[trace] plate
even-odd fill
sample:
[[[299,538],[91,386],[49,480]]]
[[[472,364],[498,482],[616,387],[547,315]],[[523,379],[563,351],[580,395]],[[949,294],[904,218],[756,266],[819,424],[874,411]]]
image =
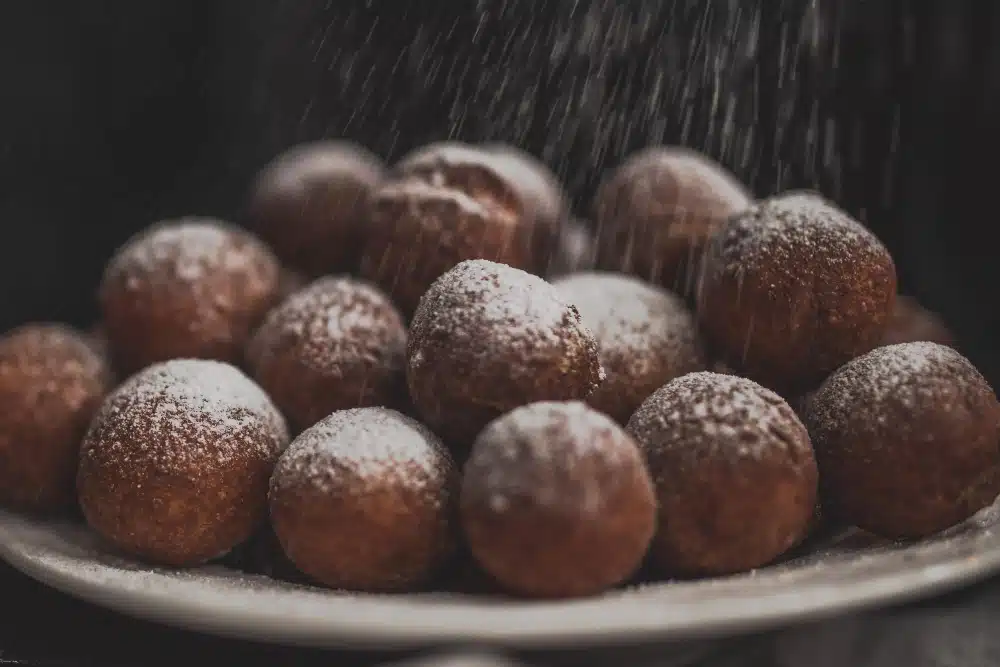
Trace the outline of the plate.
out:
[[[34,519],[0,511],[0,555],[21,572],[66,593],[135,617],[220,636],[302,646],[409,648],[429,645],[478,643],[513,648],[557,648],[695,640],[736,635],[924,597],[978,580],[1000,569],[1000,501],[963,524],[933,538],[912,544],[883,543],[858,531],[843,531],[816,541],[807,552],[781,563],[746,574],[709,580],[645,584],[589,599],[553,602],[527,602],[455,594],[363,595],[329,591],[269,579],[214,565],[183,571],[162,570],[121,558],[104,548],[84,526],[66,521]]]

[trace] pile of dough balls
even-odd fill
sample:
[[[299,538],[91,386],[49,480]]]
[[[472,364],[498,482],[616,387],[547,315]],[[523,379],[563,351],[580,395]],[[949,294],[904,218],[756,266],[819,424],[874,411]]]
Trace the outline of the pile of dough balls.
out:
[[[426,146],[389,167],[360,147],[335,140],[296,147],[267,165],[252,186],[242,225],[196,217],[161,222],[131,238],[109,261],[99,291],[101,323],[89,333],[50,323],[29,323],[0,337],[0,503],[33,514],[80,513],[111,549],[154,565],[180,568],[249,558],[274,576],[351,591],[396,592],[456,586],[540,599],[594,595],[644,576],[662,579],[719,576],[768,566],[808,539],[821,517],[894,539],[918,539],[963,522],[1000,493],[1000,409],[991,386],[951,344],[945,324],[898,291],[893,259],[879,240],[851,216],[813,192],[788,192],[757,201],[722,167],[691,151],[666,147],[645,149],[611,172],[595,195],[590,223],[574,215],[558,179],[536,159],[509,146],[448,143]]]

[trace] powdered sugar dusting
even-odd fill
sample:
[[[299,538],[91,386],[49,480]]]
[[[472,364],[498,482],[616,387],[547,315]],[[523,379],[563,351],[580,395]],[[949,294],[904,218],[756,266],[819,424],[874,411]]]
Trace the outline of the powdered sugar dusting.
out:
[[[331,371],[352,361],[363,360],[387,346],[386,357],[396,356],[401,367],[406,338],[404,321],[387,296],[378,289],[362,281],[347,277],[327,277],[319,279],[295,293],[269,314],[251,345],[256,354],[265,356],[283,341],[295,340],[297,361],[320,371]]]
[[[279,265],[270,250],[254,236],[240,229],[217,220],[204,218],[185,218],[160,224],[134,237],[120,249],[108,264],[106,278],[124,279],[127,287],[137,287],[142,281],[166,278],[192,283],[219,272],[250,273],[257,271],[262,257],[269,261],[276,275]]]
[[[284,419],[261,389],[240,371],[231,365],[209,360],[179,359],[153,365],[131,377],[108,397],[98,414],[84,443],[84,456],[94,456],[99,449],[101,458],[125,469],[135,465],[154,465],[163,472],[190,475],[206,468],[224,468],[232,458],[250,455],[267,459],[274,458],[288,443],[288,432]]]
[[[363,493],[370,485],[382,487],[403,485],[415,489],[442,488],[451,474],[453,465],[440,440],[422,424],[393,410],[379,407],[351,409],[335,412],[298,436],[279,460],[271,480],[272,493],[309,486],[322,492],[343,491]]]
[[[845,364],[828,378],[810,400],[806,412],[810,427],[825,431],[849,422],[856,425],[868,424],[875,429],[887,424],[891,414],[898,414],[898,407],[916,411],[930,405],[943,411],[951,411],[954,406],[965,404],[969,397],[990,390],[987,381],[970,362],[952,348],[932,342],[911,342],[880,347]]]
[[[477,438],[465,470],[466,479],[473,480],[462,490],[464,494],[484,499],[492,511],[500,513],[506,510],[516,498],[529,498],[539,506],[555,509],[563,507],[574,513],[583,512],[597,514],[602,511],[606,498],[622,484],[634,484],[636,470],[643,467],[641,454],[632,439],[609,418],[579,401],[561,402],[544,401],[522,406],[491,422]]]
[[[45,403],[45,399],[58,395],[67,409],[76,409],[99,392],[103,394],[110,382],[110,373],[104,358],[84,334],[66,325],[55,323],[34,323],[23,325],[0,336],[0,386],[17,392],[18,402],[22,411],[26,406]],[[9,398],[1,402],[8,410],[14,407]]]
[[[479,199],[491,199],[494,208],[515,209],[554,229],[569,212],[569,203],[558,180],[547,167],[531,155],[513,147],[502,144],[488,144],[480,146],[458,142],[442,142],[419,149],[404,157],[395,167],[395,171],[403,176],[419,177],[434,186],[465,191]],[[512,195],[517,199],[517,207],[511,200]]]
[[[629,421],[626,429],[642,446],[681,452],[695,459],[704,456],[722,457],[734,461],[742,459],[765,459],[778,452],[795,457],[804,454],[811,456],[811,445],[806,430],[791,408],[780,396],[748,379],[709,372],[696,372],[677,378],[654,393],[642,404]]]
[[[571,275],[553,283],[565,300],[578,308],[583,322],[594,334],[601,350],[602,363],[610,374],[612,368],[630,378],[642,378],[648,375],[654,364],[670,367],[676,375],[704,366],[694,318],[678,296],[623,274],[588,272]],[[661,383],[673,378],[665,377]]]
[[[837,265],[850,272],[852,267],[872,262],[879,264],[889,255],[881,242],[861,224],[816,194],[809,192],[791,192],[765,200],[729,218],[713,238],[705,267],[706,271],[734,273],[765,271],[786,273],[793,277],[808,274],[821,265],[827,272]]]
[[[525,165],[502,155],[490,153],[472,145],[455,142],[444,142],[419,149],[402,159],[393,169],[400,179],[389,186],[390,192],[397,184],[420,183],[428,187],[426,191],[415,189],[412,194],[426,198],[432,195],[439,200],[448,195],[454,198],[453,204],[467,215],[498,216],[509,225],[519,222],[525,212],[533,207],[546,207],[544,195],[538,192],[537,177]]]
[[[313,588],[215,566],[176,570],[147,566],[109,552],[90,530],[75,522],[0,512],[0,551],[16,566],[83,598],[134,600],[134,608],[153,618],[184,618],[192,627],[217,632],[220,618],[228,619],[231,633],[255,641],[304,642],[338,649],[348,640],[410,645],[416,638],[427,643],[456,644],[472,636],[489,636],[512,645],[584,641],[597,635],[623,637],[639,628],[648,636],[687,641],[696,633],[731,630],[736,627],[761,630],[762,611],[769,626],[828,614],[832,606],[859,610],[868,604],[898,602],[961,585],[995,570],[1000,562],[1000,512],[996,505],[954,529],[918,542],[885,542],[851,529],[838,531],[811,546],[810,552],[782,563],[743,574],[705,580],[658,582],[612,591],[593,599],[562,603],[514,603],[508,598],[435,593],[402,595],[355,594]]]
[[[541,278],[521,270],[486,260],[469,260],[461,263],[438,279],[424,295],[411,324],[411,338],[434,338],[443,336],[466,345],[475,344],[483,348],[485,354],[497,354],[500,349],[516,352],[519,348],[527,354],[536,346],[558,347],[562,345],[568,332],[585,343],[581,346],[571,346],[571,350],[582,347],[584,353],[596,354],[596,344],[590,331],[581,323],[578,312],[562,300],[554,288]],[[409,370],[418,371],[423,361],[421,354],[410,354]],[[568,358],[564,360],[567,367],[576,367],[586,360]],[[600,374],[603,381],[603,368]]]

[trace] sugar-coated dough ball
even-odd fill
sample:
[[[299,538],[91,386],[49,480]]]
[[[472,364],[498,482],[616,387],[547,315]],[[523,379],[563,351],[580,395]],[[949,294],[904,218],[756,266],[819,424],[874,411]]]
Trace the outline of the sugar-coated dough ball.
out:
[[[456,477],[453,462],[440,440],[423,425],[391,409],[373,407],[344,410],[330,415],[297,437],[277,464],[270,484],[270,509],[272,525],[285,553],[295,566],[316,581],[332,588],[366,591],[397,591],[414,589],[424,584],[451,555],[455,546],[453,519]]]
[[[593,332],[599,346],[601,362],[607,378],[587,400],[589,404],[623,424],[649,395],[675,377],[705,368],[705,359],[696,321],[681,298],[670,292],[622,274],[589,272],[570,275],[553,283],[563,298],[579,310],[583,324]]]
[[[275,256],[261,241],[246,231],[216,220],[189,218],[160,224],[138,234],[115,253],[105,271],[99,294],[105,329],[118,370],[128,374],[154,363],[176,358],[205,358],[234,363],[240,362],[247,340],[280,295],[280,266]]]
[[[466,452],[481,429],[489,422],[516,407],[536,401],[586,399],[604,379],[597,344],[592,334],[581,322],[578,311],[562,299],[553,286],[538,277],[511,267],[484,260],[465,261],[439,278],[424,295],[411,323],[407,354],[407,379],[412,401],[426,423],[451,446]]]
[[[642,448],[655,484],[659,505],[658,528],[651,552],[653,561],[664,573],[674,576],[714,576],[744,571],[768,564],[804,539],[813,522],[817,493],[817,464],[807,431],[790,406],[775,393],[745,378],[700,371],[675,379],[650,396],[631,418],[626,428]]]
[[[890,539],[923,537],[955,525],[994,501],[1000,491],[1000,406],[991,387],[970,362],[951,348],[929,341],[883,346],[844,365],[830,376],[808,401],[805,420],[813,440],[822,472],[824,511],[873,533]]]
[[[108,396],[89,429],[82,446],[77,481],[80,504],[89,526],[118,549],[148,562],[170,566],[193,566],[221,556],[250,537],[265,517],[268,482],[275,463],[289,441],[284,419],[261,389],[235,367],[218,361],[180,359],[152,365],[128,379]]]
[[[355,270],[369,229],[369,206],[371,194],[385,176],[385,166],[378,157],[361,147],[346,141],[328,140],[294,146],[277,157],[260,172],[251,191],[247,214],[253,227],[289,267],[309,277]]]
[[[655,527],[656,505],[651,479],[635,442],[613,421],[580,402],[539,402],[518,408],[490,423],[477,438],[464,471],[460,504],[464,531],[475,559],[504,589],[523,596],[557,598],[596,594],[623,582],[637,570],[646,552]]]
[[[789,395],[812,388],[839,366],[879,345],[892,311],[896,294],[896,268],[886,248],[860,223],[815,194],[798,192],[775,196],[729,218],[719,227],[706,250],[699,294],[699,316],[708,341],[732,368],[768,387]]]
[[[64,510],[75,502],[75,479],[81,441],[93,416],[111,385],[111,374],[105,359],[87,335],[61,324],[37,323],[16,328],[0,337],[0,504],[32,511]]]
[[[404,370],[406,339],[406,328],[401,316],[385,294],[366,283],[348,277],[324,277],[296,292],[270,313],[251,341],[247,358],[254,377],[288,418],[295,432],[301,432],[337,410],[370,406],[397,406],[404,402],[406,389]]]
[[[393,170],[394,176],[374,193],[371,210],[372,228],[361,265],[361,274],[384,289],[407,316],[412,315],[422,295],[436,279],[464,260],[487,259],[537,273],[543,271],[550,254],[555,228],[537,213],[536,203],[526,193],[523,181],[533,179],[532,172],[517,167],[510,157],[469,145],[447,143],[426,147],[403,159]]]
[[[673,290],[686,297],[695,290],[702,252],[712,234],[727,217],[748,207],[752,200],[747,190],[723,167],[706,156],[678,147],[652,147],[635,153],[605,178],[598,188],[594,201],[594,215],[597,226],[597,266],[602,269],[630,273]]]

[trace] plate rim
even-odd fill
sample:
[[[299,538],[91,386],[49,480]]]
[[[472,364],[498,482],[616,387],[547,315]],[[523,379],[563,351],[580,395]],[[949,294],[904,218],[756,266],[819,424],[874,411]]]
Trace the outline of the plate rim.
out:
[[[163,577],[165,588],[139,590],[131,586],[107,586],[70,568],[53,566],[30,552],[42,548],[15,536],[17,524],[60,535],[58,525],[0,510],[0,557],[27,576],[65,594],[135,618],[220,637],[276,644],[320,648],[414,648],[445,645],[478,645],[520,649],[575,648],[720,639],[791,626],[838,616],[853,610],[869,609],[922,599],[985,579],[1000,569],[1000,531],[991,529],[973,564],[954,569],[940,565],[881,572],[863,586],[854,586],[849,595],[832,583],[806,582],[796,590],[768,596],[768,605],[758,605],[753,615],[746,613],[747,600],[740,601],[728,614],[716,614],[707,621],[696,616],[672,617],[669,623],[656,614],[657,601],[650,587],[686,585],[675,583],[654,584],[642,590],[572,601],[518,601],[488,604],[471,595],[359,596],[285,584],[269,590],[245,588],[203,596],[194,605],[183,596],[175,596],[175,589],[198,585],[124,558],[119,561],[135,564],[144,576]],[[278,618],[266,609],[268,600],[300,593],[321,598],[327,613]],[[112,572],[119,578],[123,570],[93,558],[89,561],[95,573]],[[241,575],[248,579],[267,579],[261,575]]]

